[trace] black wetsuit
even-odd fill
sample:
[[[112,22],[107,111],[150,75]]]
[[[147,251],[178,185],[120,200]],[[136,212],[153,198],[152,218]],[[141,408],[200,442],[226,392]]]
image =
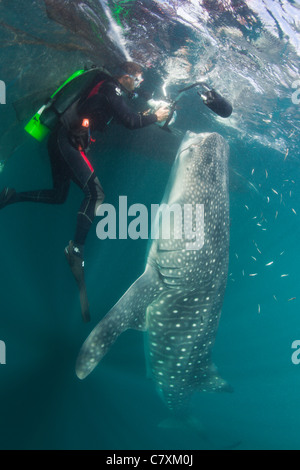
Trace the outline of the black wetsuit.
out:
[[[22,202],[28,201],[52,204],[61,204],[65,202],[68,194],[71,180],[81,188],[85,196],[78,211],[76,232],[74,238],[74,245],[83,247],[88,233],[95,216],[97,208],[104,200],[104,192],[91,164],[88,159],[83,148],[78,142],[77,133],[69,130],[64,125],[60,125],[50,136],[48,142],[48,149],[51,166],[53,182],[53,189],[16,193],[9,203]],[[130,129],[138,129],[149,125],[157,121],[156,114],[151,114],[146,116],[131,111],[123,97],[121,89],[116,82],[108,79],[97,84],[83,104],[79,105],[77,128],[81,126],[83,119],[89,119],[90,131],[102,131],[113,119]]]

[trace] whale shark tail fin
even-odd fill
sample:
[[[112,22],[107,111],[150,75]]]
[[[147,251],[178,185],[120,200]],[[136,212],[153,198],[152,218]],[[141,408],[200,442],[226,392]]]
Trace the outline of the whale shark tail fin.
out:
[[[158,425],[159,428],[164,429],[177,430],[181,432],[191,432],[191,431],[203,440],[207,441],[207,434],[204,425],[198,417],[191,413],[187,413],[186,416],[171,416],[161,421]]]
[[[156,291],[155,273],[149,266],[140,278],[138,278],[121,298],[106,315],[96,326],[92,331],[82,346],[77,359],[76,366],[76,373],[79,379],[84,379],[89,375],[105,355],[120,335],[128,329],[134,329],[142,331],[146,331],[146,312],[147,306],[151,303],[158,291]]]

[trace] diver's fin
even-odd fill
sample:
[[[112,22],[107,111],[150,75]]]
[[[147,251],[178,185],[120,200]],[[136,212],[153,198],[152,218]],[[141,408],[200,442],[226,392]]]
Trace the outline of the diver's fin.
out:
[[[70,241],[68,246],[65,249],[65,255],[79,289],[80,300],[82,317],[84,322],[86,323],[90,321],[90,317],[89,306],[86,288],[84,276],[84,262],[82,258],[73,252],[73,248],[74,246],[72,241]]]
[[[0,209],[1,209],[7,206],[10,202],[13,197],[16,193],[15,189],[9,188],[5,188],[1,191],[0,196]]]
[[[83,284],[79,289],[79,293],[81,309],[82,317],[84,322],[86,323],[90,322],[91,318],[90,317],[89,305],[87,293],[85,284]]]
[[[154,269],[147,267],[143,275],[135,281],[135,282],[92,331],[84,343],[79,353],[76,365],[76,373],[79,378],[83,379],[91,373],[120,335],[128,329],[134,329],[144,331],[147,329],[146,320],[146,311],[147,307],[158,294],[158,289],[156,279],[158,275]]]

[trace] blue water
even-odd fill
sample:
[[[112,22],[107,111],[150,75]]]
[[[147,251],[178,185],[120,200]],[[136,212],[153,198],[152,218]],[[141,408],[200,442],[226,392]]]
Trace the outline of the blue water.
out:
[[[149,206],[161,201],[174,157],[185,131],[218,131],[230,143],[230,213],[231,225],[230,262],[227,290],[214,351],[214,360],[221,374],[234,388],[233,394],[195,394],[192,400],[193,413],[203,425],[204,436],[177,429],[162,429],[157,426],[169,413],[157,394],[153,383],[147,378],[142,333],[130,330],[122,336],[94,372],[83,382],[75,376],[75,363],[80,346],[91,330],[144,270],[147,240],[98,240],[95,223],[89,235],[86,250],[86,279],[92,315],[92,324],[82,324],[76,287],[64,258],[63,249],[73,234],[81,192],[73,185],[65,205],[56,207],[26,204],[11,206],[0,212],[1,267],[0,272],[0,339],[6,343],[6,365],[0,365],[0,449],[183,449],[299,449],[298,424],[300,417],[299,405],[300,367],[292,363],[292,342],[300,338],[299,311],[299,132],[299,106],[290,102],[291,89],[283,86],[285,67],[281,53],[272,55],[260,46],[265,56],[265,67],[280,66],[282,71],[275,93],[271,93],[271,75],[264,94],[238,96],[236,88],[226,77],[227,95],[233,97],[236,111],[234,126],[216,119],[191,96],[183,98],[173,134],[165,134],[156,127],[133,132],[113,125],[103,136],[98,136],[91,158],[106,194],[106,201],[117,206],[119,195],[127,195],[129,205],[138,202]],[[53,71],[53,62],[49,65],[50,57],[72,72],[80,54],[92,61],[94,52],[48,51],[47,46],[27,43],[21,37],[12,44],[2,25],[1,34],[8,40],[1,52],[2,63],[10,57],[8,70],[2,65],[0,78],[9,83],[7,105],[1,105],[0,118],[3,131],[13,117],[12,101],[22,96],[22,87],[30,89],[29,77],[38,73],[38,56],[41,70]],[[0,187],[11,186],[21,190],[49,187],[52,182],[45,144],[38,144],[29,138],[12,155],[0,176]],[[34,6],[38,10],[39,26],[31,24],[36,36],[44,23],[44,38],[48,35],[54,43],[68,32],[43,16],[43,2],[31,2],[17,18],[14,3],[3,2],[2,11],[6,22],[27,32],[29,15]],[[262,87],[264,69],[252,75],[249,67],[247,77]],[[218,61],[213,69],[213,78],[222,90],[224,83],[219,80]],[[164,42],[161,48],[164,59],[168,57],[168,46]],[[24,52],[28,54],[30,67],[21,59]],[[299,65],[299,57],[294,50],[291,57]],[[267,109],[272,116],[270,124],[268,114],[258,114]],[[195,61],[196,42],[190,57]],[[238,63],[231,63],[238,77]],[[224,47],[228,54],[232,60],[232,49]],[[269,6],[274,9],[280,2],[271,2]],[[73,32],[72,41],[82,37]],[[221,60],[229,66],[223,53]],[[285,2],[291,6],[298,2]],[[24,69],[24,76],[17,75]]]

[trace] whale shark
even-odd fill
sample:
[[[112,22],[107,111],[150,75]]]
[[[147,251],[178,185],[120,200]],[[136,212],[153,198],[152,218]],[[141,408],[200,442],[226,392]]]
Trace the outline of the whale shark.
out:
[[[217,133],[203,133],[197,134],[187,131],[177,153],[170,175],[162,202],[171,206],[175,204],[182,207],[187,203],[192,209],[190,216],[200,204],[204,209],[204,215],[197,229],[203,231],[202,243],[189,244],[184,238],[176,237],[176,228],[174,222],[168,239],[158,235],[151,243],[144,272],[94,328],[80,349],[76,364],[76,375],[82,380],[89,375],[109,350],[120,334],[129,329],[139,330],[145,332],[145,351],[148,370],[156,385],[157,391],[170,411],[179,414],[185,414],[194,391],[231,391],[231,388],[219,374],[212,360],[212,352],[216,336],[227,283],[229,255],[229,204],[228,171],[229,146],[223,137]],[[162,218],[157,216],[156,222],[158,234]],[[196,228],[196,220],[192,221]]]

